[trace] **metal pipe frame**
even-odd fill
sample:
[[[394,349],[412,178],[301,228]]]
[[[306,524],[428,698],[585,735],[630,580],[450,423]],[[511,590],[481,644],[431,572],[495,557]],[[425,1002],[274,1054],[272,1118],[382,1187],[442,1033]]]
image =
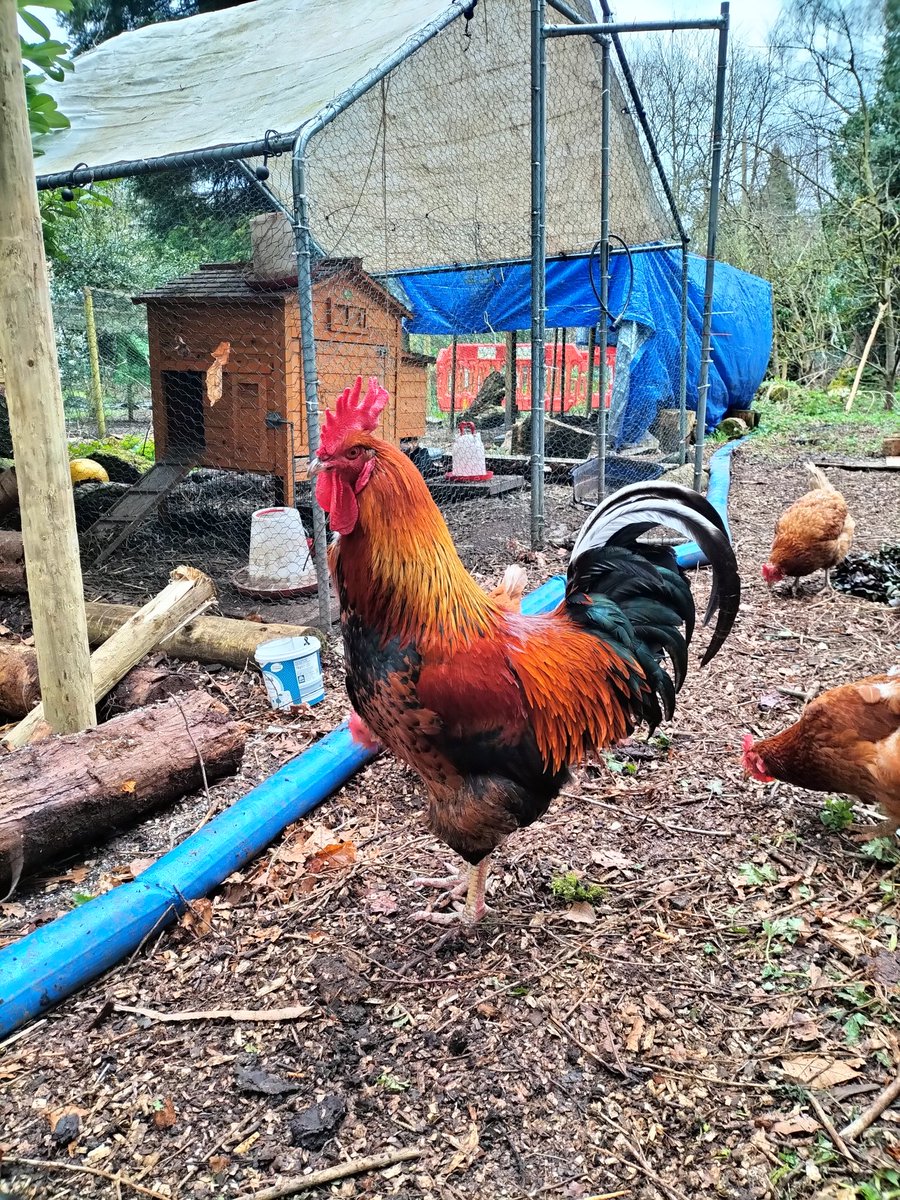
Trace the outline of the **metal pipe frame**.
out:
[[[695,453],[693,486],[698,492],[702,485],[704,444],[711,352],[711,326],[719,204],[721,183],[721,168],[729,22],[729,0],[723,0],[721,7],[721,25],[719,30],[713,123],[704,297],[701,343],[701,353],[697,408],[697,431]]]
[[[601,503],[606,493],[606,471],[608,414],[606,406],[607,374],[606,361],[609,327],[609,211],[610,155],[610,38],[604,37],[600,41],[601,51],[601,148],[600,181],[601,198],[599,252],[600,264],[600,316],[598,326],[600,354],[598,375],[599,391],[599,405],[597,431],[598,472],[597,477],[597,504]]]
[[[678,410],[679,414],[679,465],[684,465],[687,459],[687,423],[686,419],[687,375],[687,340],[688,318],[688,243],[686,239],[682,245],[681,264],[681,312]]]
[[[689,240],[657,146],[655,138],[620,37],[617,32],[611,32],[611,36],[624,82],[647,145],[681,242],[673,244],[672,248],[679,248],[682,242]],[[584,32],[585,19],[564,0],[548,0],[549,5],[575,25],[581,27],[580,31]],[[600,0],[605,19],[610,24],[602,26],[609,32],[613,20],[609,0]],[[599,43],[600,35],[593,35],[592,40]]]
[[[531,0],[531,319],[531,547],[539,550],[543,545],[545,512],[544,508],[545,358],[546,282],[546,48],[543,30],[545,15],[545,0]]]
[[[465,0],[455,0],[452,7],[411,39],[303,126],[294,138],[292,154],[292,181],[295,218],[294,229],[298,269],[297,290],[300,320],[300,335],[308,447],[311,458],[317,450],[320,438],[319,404],[312,280],[313,242],[310,225],[307,170],[309,146],[313,138],[363,95],[378,84],[417,50],[461,15],[466,7]],[[327,538],[324,515],[313,489],[312,501],[314,553],[318,588],[320,622],[323,629],[329,631],[331,623],[330,583],[327,559]]]
[[[723,22],[720,18],[689,20],[652,21],[636,23],[626,23],[610,22],[601,24],[584,22],[578,25],[567,26],[561,25],[545,25],[542,29],[543,36],[552,38],[585,35],[608,35],[625,33],[670,32],[693,30],[723,30]]]

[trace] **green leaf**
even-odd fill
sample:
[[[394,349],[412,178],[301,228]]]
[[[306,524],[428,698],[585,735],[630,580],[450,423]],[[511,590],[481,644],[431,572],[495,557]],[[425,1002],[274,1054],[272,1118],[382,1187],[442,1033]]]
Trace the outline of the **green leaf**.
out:
[[[776,883],[778,879],[778,872],[770,863],[759,865],[749,862],[744,862],[739,865],[739,874],[743,882],[753,886],[761,886]]]
[[[44,23],[26,9],[20,9],[18,15],[25,24],[44,41],[49,41],[51,37],[51,31]]]

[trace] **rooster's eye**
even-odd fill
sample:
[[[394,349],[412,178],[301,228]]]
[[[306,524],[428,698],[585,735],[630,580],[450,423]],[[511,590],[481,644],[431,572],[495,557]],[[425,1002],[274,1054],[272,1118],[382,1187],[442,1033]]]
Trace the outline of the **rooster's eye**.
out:
[[[360,447],[350,447],[347,451],[347,458],[354,459],[358,457],[360,453]]]

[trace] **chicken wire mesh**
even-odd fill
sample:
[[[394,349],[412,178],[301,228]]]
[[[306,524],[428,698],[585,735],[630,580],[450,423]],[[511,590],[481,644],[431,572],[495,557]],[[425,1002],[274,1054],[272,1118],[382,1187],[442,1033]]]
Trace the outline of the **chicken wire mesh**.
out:
[[[317,587],[310,551],[312,491],[307,474],[310,447],[298,289],[294,182],[290,153],[238,162],[205,161],[103,186],[103,202],[82,226],[69,262],[53,274],[54,305],[69,433],[80,459],[76,505],[88,586],[143,595],[160,587],[172,566],[187,560],[212,574],[227,608],[303,598]],[[527,539],[531,440],[531,338],[528,307],[531,197],[529,10],[524,0],[491,0],[451,23],[312,137],[305,164],[312,257],[313,349],[320,412],[357,375],[378,377],[391,394],[379,431],[409,454],[440,506],[492,504],[512,535]],[[657,339],[658,377],[635,402],[629,369],[646,331],[617,313],[615,286],[608,306],[606,352],[601,348],[599,297],[575,302],[550,288],[545,362],[546,478],[585,504],[598,499],[598,446],[608,491],[637,479],[657,478],[685,457],[671,423],[681,351],[677,338]],[[597,45],[585,37],[548,44],[547,238],[552,261],[584,260],[596,294],[600,198],[600,71]],[[609,223],[618,247],[671,242],[673,229],[651,175],[626,95],[612,76]],[[621,300],[633,286],[634,256],[618,253],[613,260]],[[598,443],[601,361],[606,362],[607,441]]]

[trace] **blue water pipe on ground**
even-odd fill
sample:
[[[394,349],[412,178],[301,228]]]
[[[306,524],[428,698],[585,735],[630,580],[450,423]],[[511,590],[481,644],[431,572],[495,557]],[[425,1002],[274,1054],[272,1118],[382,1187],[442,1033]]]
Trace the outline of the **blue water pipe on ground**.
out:
[[[189,902],[201,898],[268,846],[290,824],[298,820],[343,785],[375,755],[354,743],[345,721],[131,881],[86,903],[0,951],[0,1039],[113,966],[185,911]],[[727,522],[726,509],[734,441],[712,456],[707,496]],[[536,614],[553,610],[564,597],[565,580],[557,575],[522,599],[522,613]],[[679,565],[688,569],[705,561],[697,544],[690,543],[675,548]]]

